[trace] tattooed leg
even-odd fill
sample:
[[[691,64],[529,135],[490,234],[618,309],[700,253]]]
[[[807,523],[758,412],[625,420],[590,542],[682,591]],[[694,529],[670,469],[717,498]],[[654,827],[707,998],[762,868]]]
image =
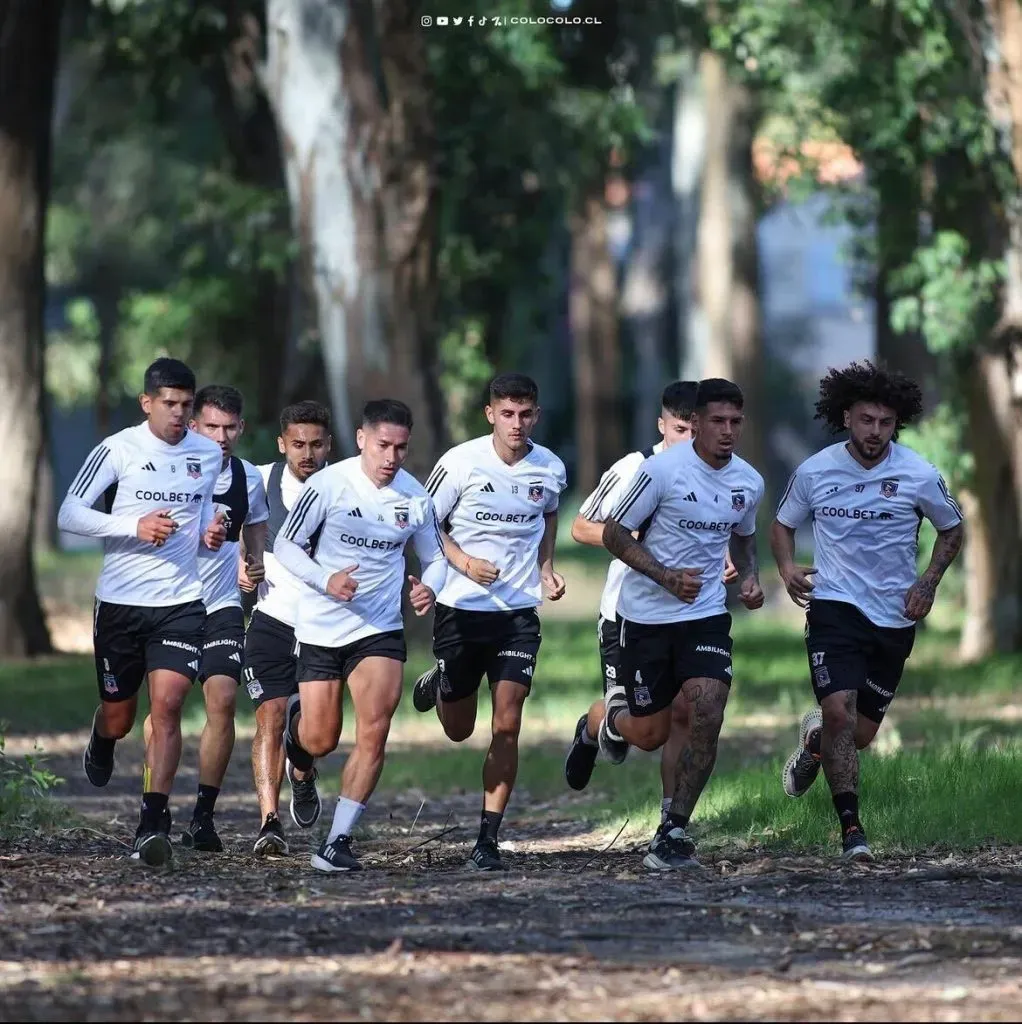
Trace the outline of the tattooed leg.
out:
[[[859,765],[855,739],[857,712],[857,690],[833,693],[822,700],[823,728],[821,746],[821,754],[823,770],[833,795],[845,793],[858,794]]]
[[[717,753],[717,745],[729,692],[729,686],[721,680],[704,678],[686,680],[682,688],[690,709],[690,728],[688,741],[679,758],[670,815],[689,819],[713,770]]]

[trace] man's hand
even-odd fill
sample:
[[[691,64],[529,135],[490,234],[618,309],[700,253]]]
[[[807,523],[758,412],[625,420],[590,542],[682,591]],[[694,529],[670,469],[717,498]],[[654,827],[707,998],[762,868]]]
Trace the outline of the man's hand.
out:
[[[913,584],[906,595],[904,616],[914,621],[918,621],[926,617],[931,610],[935,596],[937,584],[932,580],[924,576]]]
[[[239,558],[238,571],[238,585],[241,590],[247,592],[252,592],[256,590],[258,585],[257,581],[253,580],[249,574],[248,570],[248,566],[245,560]]]
[[[416,615],[420,617],[425,615],[433,608],[435,601],[435,595],[432,589],[425,585],[415,576],[409,574],[408,579],[412,584],[409,594],[409,599]]]
[[[218,551],[227,538],[227,530],[225,524],[225,513],[218,511],[213,520],[207,527],[203,537],[203,542],[208,549],[212,551]]]
[[[248,580],[252,585],[251,589],[255,589],[265,578],[265,569],[264,564],[261,560],[257,561],[252,555],[246,556],[245,567],[245,572]]]
[[[788,569],[781,571],[781,577],[787,592],[792,601],[801,607],[806,608],[815,584],[808,578],[817,572],[817,568],[810,566],[800,566],[792,564]]]
[[[729,553],[725,553],[725,568],[723,581],[726,585],[735,582],[739,577],[739,573],[732,560]]]
[[[474,582],[483,586],[489,586],[499,578],[500,571],[494,564],[487,560],[478,558],[468,557],[465,567],[465,574]]]
[[[353,600],[359,584],[350,575],[359,565],[355,563],[342,570],[333,573],[328,580],[326,591],[328,595],[345,602]]]
[[[745,607],[751,610],[755,610],[761,608],[764,603],[764,594],[757,576],[749,576],[743,582],[739,593],[739,597]]]
[[[163,545],[178,528],[178,524],[172,517],[169,509],[161,509],[147,514],[138,521],[136,532],[138,539],[158,547]]]
[[[560,599],[564,596],[566,589],[566,584],[563,576],[551,569],[549,569],[541,572],[541,580],[544,587],[547,599],[551,601],[556,601]]]
[[[666,590],[684,603],[690,604],[694,602],[700,591],[702,586],[701,578],[702,570],[698,568],[684,568],[680,569],[668,569],[661,584]]]

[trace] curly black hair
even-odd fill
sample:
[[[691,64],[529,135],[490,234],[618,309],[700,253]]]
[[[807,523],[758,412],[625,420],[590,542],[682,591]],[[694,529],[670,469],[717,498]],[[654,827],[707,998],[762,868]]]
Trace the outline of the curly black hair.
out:
[[[858,402],[869,402],[886,406],[894,411],[896,418],[895,438],[902,427],[912,423],[921,416],[923,410],[921,389],[915,381],[903,374],[877,367],[870,361],[852,363],[840,370],[832,368],[820,382],[820,397],[816,404],[815,418],[824,421],[834,434],[845,431],[844,413]]]

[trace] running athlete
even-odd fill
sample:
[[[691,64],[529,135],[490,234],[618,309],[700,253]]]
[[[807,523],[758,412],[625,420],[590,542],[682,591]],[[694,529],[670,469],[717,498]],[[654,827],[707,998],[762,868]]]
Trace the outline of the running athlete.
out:
[[[586,499],[572,525],[572,538],[580,543],[603,548],[603,526],[610,513],[629,487],[636,472],[644,460],[680,441],[691,440],[692,420],[698,384],[690,381],[676,381],[664,389],[658,428],[663,440],[649,449],[630,453],[612,465],[602,477],[596,490]],[[617,683],[620,670],[619,625],[616,608],[622,579],[627,570],[625,563],[615,559],[610,564],[601,600],[597,632],[604,690]],[[571,788],[582,791],[589,783],[598,753],[598,730],[606,709],[602,697],[578,721],[565,763],[566,780]],[[682,692],[672,704],[671,732],[661,751],[662,816],[666,816],[673,796],[678,758],[687,740],[689,708]],[[726,584],[738,577],[728,559],[724,579]]]
[[[241,678],[245,628],[238,581],[239,550],[244,536],[250,578],[261,579],[268,513],[264,484],[257,468],[232,454],[244,429],[242,395],[236,388],[212,384],[197,391],[190,428],[218,444],[222,454],[221,471],[213,497],[215,509],[223,515],[228,538],[218,551],[200,555],[200,572],[207,618],[199,676],[207,717],[200,740],[198,792],[191,822],[181,837],[182,846],[202,851],[221,852],[224,847],[213,822],[215,806],[234,747],[237,688]],[[146,739],[150,735],[151,717],[145,718]]]
[[[82,763],[87,776],[94,786],[106,786],[113,772],[115,742],[128,734],[134,723],[141,684],[148,680],[153,734],[146,750],[147,779],[132,856],[152,865],[170,860],[168,799],[181,755],[181,709],[199,669],[205,621],[199,565],[200,545],[215,551],[225,542],[226,530],[212,500],[222,461],[219,446],[187,428],[195,393],[195,374],[177,359],[161,358],[147,368],[140,403],[147,421],[108,437],[92,451],[72,483],[57,516],[60,530],[104,539],[104,561],[97,584],[94,623],[95,660],[100,700]],[[91,507],[102,497],[103,511]]]
[[[297,692],[294,626],[298,603],[306,586],[281,565],[272,552],[275,539],[306,481],[325,466],[331,448],[330,411],[315,401],[303,401],[286,407],[281,414],[278,448],[283,457],[279,462],[258,466],[266,491],[269,512],[264,560],[264,579],[258,583],[258,600],[245,637],[243,680],[255,707],[256,729],[252,747],[253,776],[260,808],[261,827],[253,848],[256,854],[284,855],[290,852],[279,816],[280,789],[286,768],[282,739],[287,699]],[[301,772],[289,766],[288,775],[292,793],[290,813],[297,826],[310,829],[318,820],[322,807],[316,784],[317,771]],[[250,576],[248,563],[242,558],[238,570],[242,592],[252,593],[258,582]]]
[[[756,511],[764,490],[763,478],[735,453],[744,421],[742,391],[728,380],[712,379],[700,382],[695,405],[695,437],[645,461],[604,527],[606,548],[635,571],[624,575],[618,602],[622,672],[618,685],[608,688],[606,714],[599,730],[600,749],[614,764],[623,760],[629,743],[648,751],[661,747],[670,735],[672,702],[683,692],[691,710],[690,734],[679,761],[671,805],[649,847],[643,865],[654,870],[680,869],[695,865],[695,847],[686,830],[698,799],[712,772],[732,675],[731,623],[721,571],[728,545],[741,581],[740,599],[750,610],[763,606],[755,548]]]
[[[428,614],[447,573],[443,544],[433,505],[424,487],[403,469],[413,423],[410,409],[401,401],[386,399],[367,402],[357,438],[360,454],[325,469],[305,485],[275,541],[274,552],[281,564],[309,586],[300,598],[296,626],[299,694],[289,699],[283,739],[289,762],[306,772],[312,769],[314,759],[328,755],[337,747],[341,732],[344,687],[350,693],[356,722],[354,744],[342,771],[340,793],[329,833],[310,862],[315,869],[329,873],[356,871],[363,867],[351,848],[352,834],[381,775],[390,723],[400,701],[406,652],[401,607],[406,545],[412,542],[422,567],[422,580],[410,575],[410,603],[418,616]]]
[[[847,430],[850,438],[809,457],[794,473],[781,500],[771,532],[771,546],[785,589],[796,604],[807,609],[806,641],[812,685],[819,707],[804,714],[797,746],[782,772],[783,787],[790,797],[807,793],[822,765],[840,823],[844,860],[874,860],[859,818],[858,797],[859,752],[873,742],[896,691],[914,643],[915,624],[930,612],[939,582],[963,545],[963,514],[937,469],[914,451],[894,442],[901,428],[922,415],[922,396],[918,385],[907,377],[863,362],[832,370],[821,381],[816,413],[835,434]],[[794,564],[794,531],[807,518],[812,518],[816,568]],[[918,529],[925,516],[938,532],[927,570],[917,579]]]
[[[514,785],[518,764],[518,741],[525,699],[529,695],[541,639],[538,609],[545,589],[548,599],[559,600],[566,590],[563,578],[553,569],[558,505],[566,481],[564,465],[554,453],[529,439],[540,413],[537,384],[525,375],[511,373],[498,376],[490,384],[486,415],[494,432],[453,448],[441,458],[426,483],[446,532],[444,542],[450,566],[436,605],[433,651],[438,663],[416,681],[412,702],[420,713],[435,707],[446,736],[459,743],[474,733],[479,685],[485,673],[492,691],[492,739],[483,767],[483,805],[479,835],[468,864],[482,870],[503,870],[498,843],[498,831]]]

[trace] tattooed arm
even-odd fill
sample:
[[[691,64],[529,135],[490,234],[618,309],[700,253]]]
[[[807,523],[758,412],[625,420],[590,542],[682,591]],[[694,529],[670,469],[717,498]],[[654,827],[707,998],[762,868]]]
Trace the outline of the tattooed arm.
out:
[[[755,533],[745,536],[732,532],[729,548],[731,557],[741,582],[739,597],[745,606],[751,610],[761,608],[764,602],[764,595],[759,579],[757,550]]]
[[[701,588],[701,569],[675,569],[664,566],[640,543],[634,538],[629,530],[613,518],[609,518],[604,525],[603,544],[611,554],[636,571],[646,576],[685,603],[693,603]]]
[[[929,565],[920,578],[906,593],[905,616],[910,619],[918,621],[926,616],[932,607],[937,587],[947,569],[957,556],[962,546],[964,535],[964,525],[960,522],[950,528],[938,532],[934,545]]]

